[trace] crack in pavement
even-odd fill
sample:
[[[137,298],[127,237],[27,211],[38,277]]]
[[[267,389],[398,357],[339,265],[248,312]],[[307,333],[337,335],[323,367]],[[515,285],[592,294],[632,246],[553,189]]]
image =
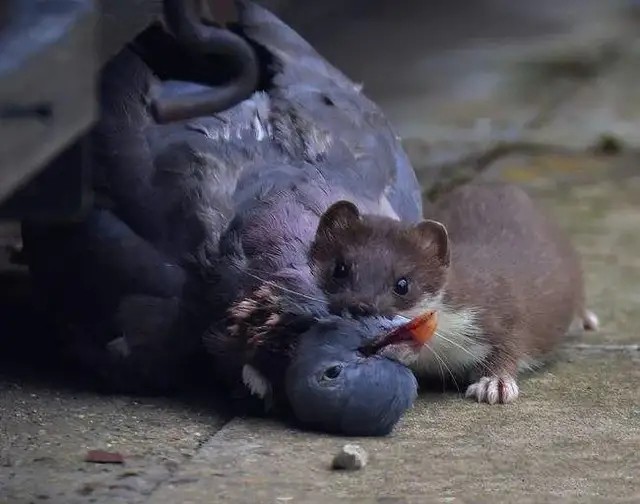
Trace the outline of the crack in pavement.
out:
[[[578,343],[574,344],[563,345],[561,348],[564,350],[572,350],[588,352],[607,353],[640,353],[640,344],[599,344]]]

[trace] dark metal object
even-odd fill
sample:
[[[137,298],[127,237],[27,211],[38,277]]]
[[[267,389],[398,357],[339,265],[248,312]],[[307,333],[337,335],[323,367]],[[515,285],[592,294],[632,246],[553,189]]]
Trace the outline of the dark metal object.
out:
[[[162,0],[99,0],[100,15],[98,24],[99,34],[99,45],[97,49],[100,65],[104,65],[139,34],[152,24],[162,18],[163,13]]]
[[[77,139],[87,132],[97,115],[96,99],[97,79],[101,66],[148,26],[162,16],[162,1],[153,0],[0,0],[0,219],[49,219],[58,220],[72,218],[82,211],[89,198],[88,159],[84,154],[86,138]]]
[[[89,194],[88,161],[82,154],[85,135],[97,117],[96,83],[101,66],[148,27],[163,17],[163,4],[160,0],[0,0],[0,219],[70,219],[83,209]],[[221,111],[248,97],[255,90],[258,79],[258,62],[250,45],[241,37],[226,29],[208,25],[201,18],[209,17],[218,22],[233,21],[229,6],[234,7],[233,0],[207,0],[208,12],[196,13],[196,0],[167,0],[168,24],[177,41],[185,53],[200,54],[197,78],[191,80],[214,86],[214,90],[169,100],[158,100],[157,108],[159,119],[172,120]],[[171,74],[179,66],[172,63],[165,78],[179,78]],[[214,68],[207,65],[209,56],[215,56]],[[182,69],[191,67],[187,57]]]
[[[90,127],[96,115],[94,83],[98,69],[95,63],[95,28],[96,13],[92,0],[11,0],[3,2],[0,34],[0,200],[5,198],[39,171],[50,158]],[[12,211],[3,211],[3,215],[11,215]]]
[[[259,70],[257,56],[248,42],[240,36],[225,28],[215,27],[205,23],[200,0],[165,0],[165,21],[181,45],[190,51],[204,56],[213,55],[228,57],[238,69],[235,77],[225,85],[217,85],[211,90],[196,92],[178,97],[156,98],[152,105],[152,111],[157,121],[162,123],[189,119],[194,117],[213,114],[229,108],[250,96],[258,86]],[[211,82],[200,82],[205,85]]]

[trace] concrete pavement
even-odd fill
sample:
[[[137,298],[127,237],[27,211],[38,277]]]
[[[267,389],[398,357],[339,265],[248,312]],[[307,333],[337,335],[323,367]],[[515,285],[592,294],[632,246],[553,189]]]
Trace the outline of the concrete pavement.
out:
[[[601,318],[603,331],[568,341],[555,364],[523,380],[520,401],[508,406],[486,406],[463,400],[455,391],[424,393],[389,438],[351,440],[299,431],[271,420],[234,418],[214,397],[179,398],[139,398],[96,395],[54,364],[53,380],[45,362],[29,363],[2,350],[0,381],[0,503],[129,503],[428,502],[640,502],[640,233],[640,175],[637,150],[640,145],[640,98],[637,87],[640,59],[635,22],[622,1],[543,1],[534,7],[501,0],[479,0],[475,4],[438,1],[400,3],[396,11],[374,1],[366,14],[354,12],[351,24],[333,19],[330,30],[316,20],[302,29],[325,54],[355,78],[365,81],[365,90],[383,106],[402,134],[427,194],[437,194],[472,177],[519,182],[538,198],[572,235],[584,259],[589,303]],[[370,455],[369,465],[357,473],[330,471],[332,455],[346,442],[358,442]],[[124,465],[98,465],[83,461],[89,449],[116,451],[126,456]],[[25,344],[18,332],[2,336]]]

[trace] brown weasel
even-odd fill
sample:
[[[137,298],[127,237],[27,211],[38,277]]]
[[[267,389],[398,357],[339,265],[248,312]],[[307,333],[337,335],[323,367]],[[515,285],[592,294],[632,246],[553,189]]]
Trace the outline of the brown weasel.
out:
[[[523,190],[515,186],[473,184],[456,189],[434,206],[430,219],[413,225],[386,218],[360,214],[354,204],[344,201],[335,203],[323,215],[309,253],[312,270],[328,298],[332,310],[337,313],[349,312],[355,316],[374,313],[412,317],[430,310],[438,312],[438,328],[432,340],[419,351],[407,345],[398,345],[388,349],[386,354],[407,364],[418,374],[444,373],[444,368],[455,377],[468,378],[467,397],[492,404],[511,402],[518,397],[517,373],[519,369],[531,367],[560,342],[574,320],[579,319],[585,329],[597,330],[598,318],[585,308],[584,288],[580,260],[569,239],[533,202]]]

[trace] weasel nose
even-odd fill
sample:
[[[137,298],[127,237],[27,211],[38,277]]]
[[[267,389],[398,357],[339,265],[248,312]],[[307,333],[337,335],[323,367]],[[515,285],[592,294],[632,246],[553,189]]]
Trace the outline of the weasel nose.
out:
[[[349,306],[349,312],[354,316],[367,316],[374,315],[378,312],[373,305],[363,302],[359,302],[361,303],[356,303]]]

